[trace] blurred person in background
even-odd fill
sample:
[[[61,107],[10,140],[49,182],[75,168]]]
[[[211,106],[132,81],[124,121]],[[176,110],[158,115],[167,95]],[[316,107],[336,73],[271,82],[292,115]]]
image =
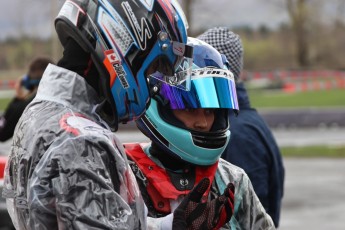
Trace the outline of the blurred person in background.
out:
[[[49,63],[54,63],[50,58],[42,57],[38,57],[31,62],[28,70],[27,74],[22,77],[16,81],[15,88],[15,96],[8,105],[4,113],[0,118],[0,141],[4,142],[12,138],[16,126],[18,121],[25,109],[28,104],[32,101],[36,94],[39,83],[44,72]],[[13,225],[5,205],[5,200],[1,196],[2,190],[3,174],[2,170],[0,173],[0,229],[14,229]],[[5,167],[5,163],[7,160],[7,156],[9,153],[9,149],[2,147],[0,155],[4,153],[4,156],[0,156],[0,169],[3,170]]]
[[[227,57],[230,64],[230,70],[234,73],[236,81],[236,87],[240,112],[236,118],[232,112],[230,115],[230,129],[232,134],[228,145],[222,156],[227,161],[244,169],[248,175],[253,185],[255,191],[266,211],[272,218],[276,227],[279,226],[280,213],[284,187],[284,168],[281,154],[272,132],[261,116],[258,114],[257,110],[251,107],[248,95],[244,85],[240,80],[240,76],[243,66],[243,49],[240,37],[225,27],[217,27],[208,30],[198,37],[212,46]]]
[[[248,176],[242,169],[220,158],[223,151],[227,145],[230,135],[228,113],[238,109],[234,77],[228,69],[225,56],[220,54],[215,48],[200,40],[190,37],[187,44],[194,47],[192,78],[189,91],[182,89],[157,81],[155,89],[155,95],[151,100],[151,104],[143,116],[136,122],[138,127],[145,135],[151,139],[151,143],[129,143],[124,145],[132,170],[136,176],[141,193],[148,208],[149,216],[169,219],[172,215],[181,217],[178,223],[189,228],[178,228],[182,229],[275,229],[272,219],[265,211],[254,191]],[[161,225],[158,229],[168,229]]]
[[[14,133],[15,127],[20,117],[28,104],[32,101],[36,94],[39,83],[45,70],[49,63],[54,63],[51,59],[44,57],[38,57],[30,63],[28,71],[26,75],[16,81],[15,88],[15,96],[8,105],[4,113],[0,118],[0,141],[3,142],[8,140],[12,137]]]

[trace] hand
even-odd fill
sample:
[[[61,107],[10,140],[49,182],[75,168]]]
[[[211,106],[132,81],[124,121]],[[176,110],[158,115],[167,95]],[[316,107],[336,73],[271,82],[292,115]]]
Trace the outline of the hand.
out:
[[[209,186],[210,182],[208,178],[203,178],[199,183],[183,200],[174,212],[173,229],[176,230],[188,229],[193,230],[201,229],[205,230],[218,229],[228,222],[233,214],[234,210],[234,185],[231,183],[229,183],[223,194],[217,198],[203,203],[201,201],[202,196],[205,192]]]

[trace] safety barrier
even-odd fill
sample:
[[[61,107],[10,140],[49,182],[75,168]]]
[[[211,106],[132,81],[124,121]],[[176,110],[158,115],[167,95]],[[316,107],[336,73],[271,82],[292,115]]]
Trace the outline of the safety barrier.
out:
[[[14,89],[16,82],[16,80],[0,80],[0,90],[3,90]]]
[[[312,91],[319,90],[345,89],[345,71],[324,70],[320,71],[299,71],[293,70],[289,71],[284,70],[280,71],[276,71],[256,72],[244,71],[241,77],[245,80],[251,81],[255,81],[266,80],[269,82],[281,82],[281,87],[283,91],[288,92]]]
[[[313,91],[322,90],[341,89],[345,89],[345,78],[343,79],[333,79],[321,81],[310,81],[294,82],[284,83],[283,87],[283,91],[288,92],[296,92]]]
[[[345,71],[329,70],[319,70],[315,71],[303,70],[276,70],[274,71],[263,71],[259,72],[245,71],[244,70],[241,76],[244,80],[253,81],[261,80],[278,81],[282,81],[282,89],[287,92],[303,91],[318,90],[325,90],[337,88],[345,88]],[[14,89],[16,80],[0,80],[0,90]]]
[[[285,81],[308,80],[319,78],[327,79],[328,78],[345,78],[345,71],[331,70],[319,70],[315,71],[303,70],[277,70],[273,71],[265,71],[257,72],[247,71],[243,71],[242,75],[243,79],[248,80],[268,79],[273,80],[279,79]]]

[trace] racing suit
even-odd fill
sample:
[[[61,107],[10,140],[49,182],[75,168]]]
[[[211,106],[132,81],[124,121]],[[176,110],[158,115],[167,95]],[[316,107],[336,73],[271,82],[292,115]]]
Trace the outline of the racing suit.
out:
[[[170,170],[166,170],[149,152],[150,145],[142,143],[135,143],[133,144],[125,144],[125,148],[132,170],[136,176],[143,197],[148,208],[149,216],[156,217],[169,216],[179,204],[185,195],[189,193],[176,185],[182,182],[186,185],[190,181],[194,179],[196,183],[206,175],[213,182],[208,195],[208,199],[220,195],[228,183],[232,182],[235,186],[235,196],[234,213],[229,223],[221,229],[245,230],[254,229],[275,229],[274,223],[263,207],[254,191],[250,181],[246,173],[240,168],[222,159],[214,165],[207,167],[195,167],[195,178],[188,177],[192,174],[191,170],[187,175],[181,171],[180,177],[172,176]],[[162,223],[157,222],[156,228],[167,229]],[[217,167],[213,171],[214,166]]]
[[[86,82],[83,78],[71,71],[49,64],[42,79],[36,96],[25,110],[17,125],[5,174],[5,181],[3,195],[7,200],[8,210],[17,229],[146,229],[146,215],[147,211],[134,176],[128,165],[124,150],[116,137],[97,113],[101,104],[95,91]]]

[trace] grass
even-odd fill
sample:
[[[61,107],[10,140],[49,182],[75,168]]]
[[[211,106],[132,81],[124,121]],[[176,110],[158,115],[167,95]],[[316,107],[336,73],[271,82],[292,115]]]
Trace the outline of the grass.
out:
[[[281,147],[280,149],[283,156],[284,157],[301,157],[305,158],[314,157],[320,157],[337,158],[341,158],[345,157],[345,146],[308,146],[306,147]]]
[[[258,90],[248,90],[252,106],[258,108],[283,108],[306,107],[345,107],[345,89],[335,89],[333,90],[329,90],[304,92],[290,93],[279,92]]]
[[[5,110],[11,99],[12,98],[0,98],[0,111],[5,111]]]

